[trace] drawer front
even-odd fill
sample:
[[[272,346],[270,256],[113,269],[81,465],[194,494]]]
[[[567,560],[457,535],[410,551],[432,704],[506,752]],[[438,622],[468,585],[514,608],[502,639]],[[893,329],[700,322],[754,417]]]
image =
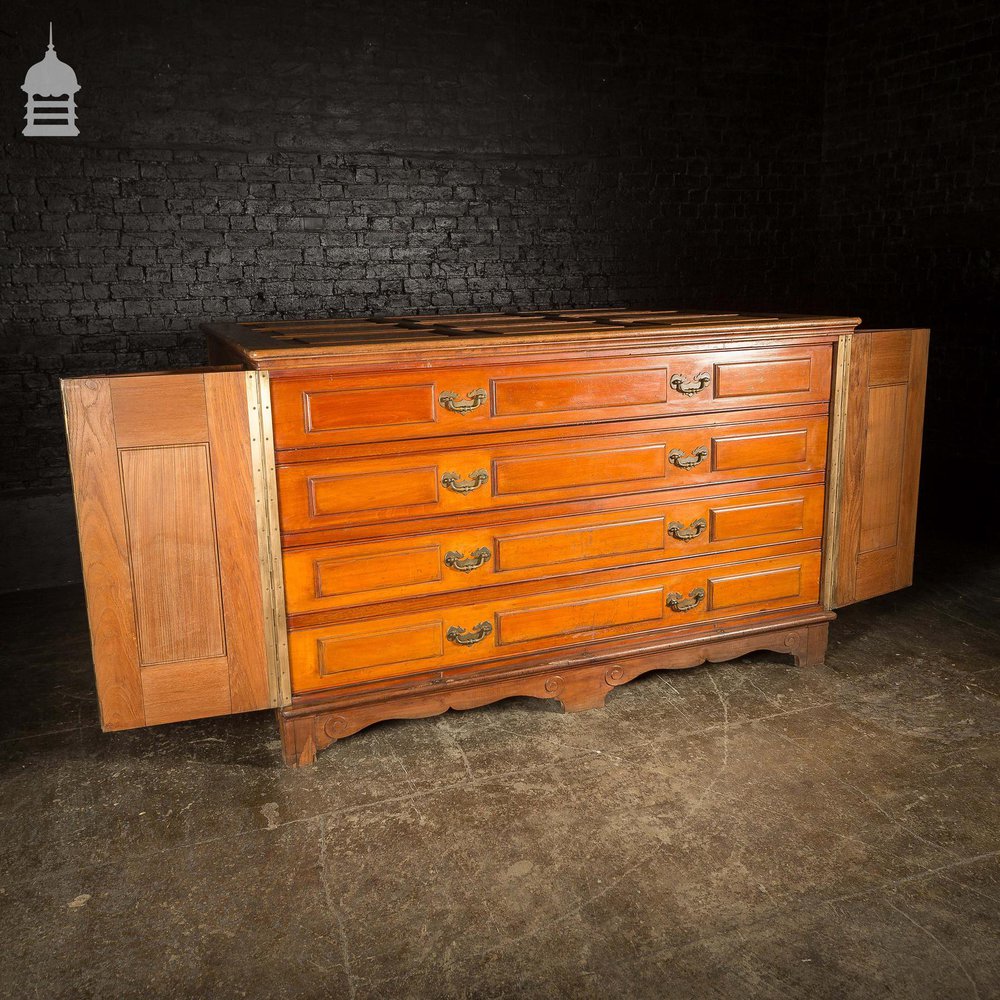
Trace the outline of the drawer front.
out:
[[[320,375],[272,380],[275,441],[278,450],[374,441],[396,440],[566,424],[825,401],[829,398],[832,350],[829,344],[754,350],[699,352],[648,357],[477,367],[440,367],[428,372],[392,372],[358,375]]]
[[[451,530],[369,542],[332,544],[286,549],[283,558],[287,610],[294,614],[446,593],[467,593],[481,588],[601,569],[610,569],[785,543],[820,539],[822,529],[824,488],[817,485],[674,503],[657,496],[640,498],[642,506],[564,517],[517,521],[497,526]]]
[[[515,654],[559,649],[581,643],[639,633],[674,629],[751,614],[817,604],[819,595],[820,553],[807,552],[718,567],[662,573],[647,577],[494,601],[458,602],[452,610],[437,609],[377,619],[313,627],[289,632],[292,691],[299,693],[465,666]]]
[[[565,442],[524,443],[354,460],[329,460],[283,466],[278,471],[280,519],[283,532],[291,533],[349,524],[363,524],[590,497],[599,497],[819,471],[824,468],[827,430],[825,415],[776,420],[581,438]]]

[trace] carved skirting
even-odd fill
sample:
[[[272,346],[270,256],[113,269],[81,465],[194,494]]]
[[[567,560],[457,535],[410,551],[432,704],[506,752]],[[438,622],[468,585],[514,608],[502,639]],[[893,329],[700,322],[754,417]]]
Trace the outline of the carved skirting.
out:
[[[559,701],[567,713],[602,707],[609,692],[643,674],[656,669],[680,669],[733,659],[758,649],[791,654],[797,667],[821,665],[826,651],[829,619],[834,615],[827,613],[805,623],[750,630],[745,633],[699,640],[657,650],[631,654],[611,651],[593,657],[586,663],[500,669],[494,672],[433,682],[421,689],[399,694],[387,689],[352,697],[344,693],[322,701],[301,702],[276,710],[286,764],[300,766],[313,762],[317,753],[332,743],[377,722],[392,719],[431,717],[449,710],[466,710],[518,695]]]

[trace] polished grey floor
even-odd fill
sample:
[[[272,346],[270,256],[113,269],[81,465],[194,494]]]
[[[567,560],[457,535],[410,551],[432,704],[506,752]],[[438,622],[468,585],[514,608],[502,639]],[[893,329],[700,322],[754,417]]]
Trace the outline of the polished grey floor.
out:
[[[283,768],[273,721],[268,713],[105,736],[97,728],[82,597],[77,589],[39,591],[0,598],[3,692],[0,752],[0,995],[14,997],[318,997],[983,998],[1000,996],[1000,854],[997,794],[1000,718],[1000,571],[976,555],[924,561],[916,588],[846,610],[833,626],[827,667],[800,671],[772,653],[706,668],[648,676],[615,693],[603,711],[563,716],[550,704],[518,699],[472,712],[378,726],[325,751],[313,768]]]

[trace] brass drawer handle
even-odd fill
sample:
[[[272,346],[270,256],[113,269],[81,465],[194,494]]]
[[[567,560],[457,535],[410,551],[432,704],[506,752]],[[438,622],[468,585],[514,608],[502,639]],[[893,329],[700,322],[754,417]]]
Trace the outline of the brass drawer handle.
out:
[[[448,391],[440,394],[439,399],[439,404],[446,409],[454,413],[464,414],[476,409],[484,403],[488,397],[487,390],[478,388],[466,394],[467,402],[458,402],[460,394]]]
[[[702,391],[709,383],[711,379],[709,373],[703,372],[688,381],[685,376],[680,374],[676,374],[670,378],[670,385],[678,392],[690,397]]]
[[[462,552],[450,551],[445,555],[444,562],[446,566],[459,572],[468,573],[485,565],[491,559],[491,552],[489,548],[481,547],[474,550],[469,557],[465,558]]]
[[[666,604],[672,611],[680,613],[686,612],[692,610],[698,606],[705,597],[705,590],[701,588],[695,588],[690,593],[688,598],[682,598],[682,595],[678,593],[669,593],[666,598]]]
[[[458,645],[471,646],[480,642],[493,632],[493,626],[489,622],[483,621],[469,631],[464,630],[461,626],[451,626],[445,635],[448,640]]]
[[[708,455],[708,448],[704,446],[699,446],[692,452],[690,456],[685,456],[683,451],[679,449],[674,449],[669,453],[668,458],[671,464],[681,469],[692,469],[701,463]]]
[[[678,522],[670,522],[667,530],[669,535],[678,540],[686,542],[698,537],[707,529],[707,521],[703,518],[698,518],[687,527]]]
[[[460,494],[467,494],[478,488],[487,482],[489,478],[488,473],[481,468],[471,473],[468,479],[462,480],[456,472],[447,472],[442,477],[441,482],[444,487]]]

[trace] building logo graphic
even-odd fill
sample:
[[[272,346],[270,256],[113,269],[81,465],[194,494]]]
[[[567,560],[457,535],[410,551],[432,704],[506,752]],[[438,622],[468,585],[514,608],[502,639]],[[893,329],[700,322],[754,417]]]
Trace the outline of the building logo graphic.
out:
[[[44,58],[29,68],[21,89],[27,94],[25,136],[79,136],[79,130],[76,126],[75,94],[81,89],[74,71],[70,66],[58,59],[52,41],[52,26],[50,21],[49,28],[49,43]]]

